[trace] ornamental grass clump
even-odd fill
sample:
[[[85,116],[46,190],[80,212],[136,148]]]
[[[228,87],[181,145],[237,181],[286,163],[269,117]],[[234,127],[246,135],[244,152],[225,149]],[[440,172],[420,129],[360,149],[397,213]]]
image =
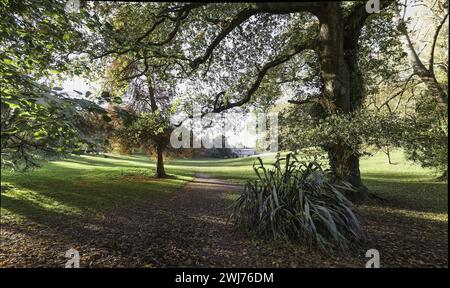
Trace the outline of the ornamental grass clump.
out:
[[[334,181],[332,175],[323,169],[319,163],[314,161],[307,163],[298,160],[294,154],[290,154],[282,158],[278,155],[274,164],[269,168],[265,166],[262,160],[258,156],[258,163],[252,164],[258,179],[248,181],[242,194],[235,203],[232,218],[238,226],[249,232],[289,241],[298,241],[307,247],[327,252],[346,250],[353,244],[364,238],[363,230],[353,208],[353,204],[344,196],[345,192],[354,188],[348,183]]]

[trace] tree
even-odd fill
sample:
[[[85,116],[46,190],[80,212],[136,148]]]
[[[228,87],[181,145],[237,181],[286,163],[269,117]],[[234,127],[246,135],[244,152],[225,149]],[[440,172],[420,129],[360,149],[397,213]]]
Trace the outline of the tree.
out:
[[[448,3],[442,3],[439,1],[435,1],[442,15],[438,18],[438,22],[432,38],[432,43],[429,54],[430,54],[427,67],[421,59],[414,45],[410,35],[414,31],[408,31],[407,21],[405,19],[406,4],[402,12],[397,5],[393,5],[395,13],[394,16],[394,20],[397,25],[399,30],[402,34],[402,40],[404,48],[407,53],[413,68],[413,75],[417,75],[426,86],[430,92],[430,96],[434,98],[442,109],[447,109],[448,105],[448,91],[443,90],[443,86],[438,81],[435,74],[435,56],[436,46],[438,42],[441,31],[447,21],[448,23]]]
[[[151,21],[146,22],[146,31],[135,38],[125,40],[118,38],[110,42],[98,56],[111,55],[121,55],[133,50],[133,47],[147,47],[150,52],[149,56],[163,59],[181,67],[193,70],[202,71],[205,75],[219,72],[211,68],[220,66],[220,62],[229,64],[228,57],[222,53],[234,48],[235,56],[244,56],[235,62],[252,67],[242,69],[250,76],[237,78],[239,83],[213,94],[208,102],[209,107],[205,112],[220,112],[249,103],[271,70],[288,62],[305,51],[312,50],[317,53],[322,81],[322,93],[314,99],[303,99],[297,103],[315,102],[322,111],[322,118],[341,113],[350,113],[359,110],[365,95],[360,71],[358,65],[358,40],[367,19],[378,15],[366,13],[365,2],[352,3],[322,2],[304,2],[302,3],[275,3],[237,4],[228,5],[207,3],[182,4],[174,3],[154,4],[156,8]],[[331,166],[337,179],[348,181],[360,191],[351,197],[355,200],[367,198],[367,190],[361,180],[358,157],[354,150],[341,143],[330,143],[327,147]],[[249,57],[245,57],[238,49],[247,42],[262,47],[251,38],[259,34],[246,35],[246,31],[251,31],[255,27],[261,27],[260,33],[271,46],[258,49],[249,48]],[[286,31],[270,25],[275,22],[291,24],[290,16],[294,19],[301,17],[315,19],[316,25],[308,25],[310,29],[289,29],[288,25]],[[261,54],[256,59],[261,61],[257,64],[250,59],[253,51]],[[175,48],[169,51],[153,49],[162,46]],[[382,1],[382,9],[393,1]],[[159,33],[160,29],[167,29],[168,33]],[[190,49],[179,49],[183,44]],[[234,39],[245,40],[240,43]],[[281,36],[275,38],[273,34]]]
[[[169,120],[166,118],[170,115],[163,115],[159,110],[150,112],[144,112],[137,116],[131,125],[118,130],[118,135],[121,141],[126,141],[132,147],[140,147],[147,151],[152,151],[152,148],[156,150],[157,163],[156,170],[156,177],[161,178],[167,177],[164,167],[163,153],[170,138],[171,129]]]
[[[445,181],[448,177],[448,36],[448,1],[417,1],[416,5],[420,13],[426,13],[430,16],[425,18],[428,25],[424,28],[416,22],[411,30],[411,17],[406,17],[406,7],[395,7],[395,21],[402,36],[402,43],[412,67],[412,72],[409,77],[415,77],[424,89],[419,88],[414,92],[421,96],[416,102],[415,113],[416,117],[410,119],[410,126],[415,128],[410,130],[408,140],[405,145],[408,158],[419,163],[424,167],[433,167],[442,173],[441,179]],[[419,41],[414,40],[413,36],[420,36]],[[431,27],[435,29],[430,33]]]
[[[147,150],[155,149],[157,161],[156,177],[162,178],[166,176],[164,165],[164,153],[168,147],[171,129],[170,118],[172,111],[174,76],[175,71],[172,63],[168,62],[160,57],[154,56],[170,51],[170,47],[159,45],[155,47],[144,45],[131,41],[145,32],[139,22],[146,18],[151,22],[155,9],[155,3],[149,3],[138,9],[132,5],[115,6],[107,4],[98,6],[107,16],[105,24],[93,25],[94,30],[100,35],[102,40],[89,48],[88,53],[101,60],[110,59],[106,66],[102,61],[99,68],[106,68],[107,86],[113,94],[121,96],[126,103],[128,110],[132,111],[135,121],[127,127],[119,131],[119,138],[127,143],[130,133],[136,133],[135,137],[137,141],[135,145],[142,146]],[[112,52],[98,55],[98,45],[104,45],[111,42],[116,43],[120,41],[120,47],[127,43],[127,49],[118,53]],[[160,26],[154,33],[163,37],[171,32]]]
[[[96,145],[87,130],[83,128],[87,116],[92,113],[97,114],[106,114],[104,110],[93,102],[86,99],[74,99],[70,97],[54,84],[56,75],[65,70],[68,74],[80,72],[76,67],[69,67],[70,52],[81,43],[81,35],[78,28],[73,25],[72,16],[64,13],[65,1],[3,1],[0,5],[0,15],[2,19],[0,26],[0,50],[1,124],[1,166],[19,170],[24,170],[38,166],[41,159],[45,159],[78,150],[81,144]]]
[[[367,2],[300,3],[258,3],[236,4],[202,3],[154,3],[137,6],[132,4],[94,4],[94,10],[100,13],[100,17],[93,17],[92,27],[97,27],[106,38],[93,39],[88,45],[88,52],[95,60],[128,55],[130,67],[140,62],[139,76],[144,76],[152,65],[163,65],[174,78],[187,77],[210,96],[198,100],[204,107],[202,113],[221,112],[253,103],[263,95],[262,89],[273,86],[286,80],[286,69],[307,55],[314,54],[319,67],[316,82],[317,93],[303,95],[290,101],[292,104],[313,106],[314,119],[325,119],[339,115],[355,115],[362,109],[370,87],[364,84],[365,77],[360,60],[374,52],[362,49],[361,40],[368,23],[391,16],[394,1],[381,1],[382,13],[368,13],[365,8]],[[354,200],[365,200],[368,191],[362,183],[359,168],[360,147],[348,147],[344,139],[336,139],[323,144],[328,153],[330,165],[338,181],[348,181],[358,188],[358,192],[350,197]],[[142,21],[136,18],[126,20],[120,19],[113,23],[109,23],[108,10],[115,16],[135,13]],[[209,87],[200,83],[200,79],[206,81]],[[390,107],[389,101],[383,107]]]
[[[368,100],[364,108],[385,113],[401,119],[404,123],[400,139],[393,139],[389,141],[404,148],[407,158],[416,162],[425,167],[431,167],[443,174],[442,180],[446,178],[448,168],[447,167],[448,134],[447,130],[448,116],[446,99],[448,94],[447,84],[448,74],[448,39],[447,35],[448,7],[445,1],[431,1],[426,0],[408,2],[408,6],[399,4],[392,6],[391,13],[386,14],[387,19],[379,18],[382,22],[375,21],[366,25],[368,37],[362,37],[362,50],[369,51],[374,46],[372,42],[377,41],[377,50],[372,52],[370,58],[361,57],[365,82],[368,87]]]

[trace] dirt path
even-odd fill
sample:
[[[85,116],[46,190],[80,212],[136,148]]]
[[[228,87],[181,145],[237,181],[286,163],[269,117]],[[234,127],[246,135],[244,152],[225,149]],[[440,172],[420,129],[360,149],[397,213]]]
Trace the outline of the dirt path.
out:
[[[246,235],[234,233],[232,225],[228,222],[230,202],[226,200],[227,194],[239,192],[242,188],[219,180],[209,178],[203,174],[198,174],[195,179],[177,192],[170,196],[140,204],[131,208],[121,209],[115,213],[100,217],[42,226],[31,223],[24,225],[3,225],[1,230],[0,267],[16,266],[21,267],[63,267],[67,260],[64,256],[64,252],[73,247],[80,252],[82,267],[303,267],[363,267],[366,260],[363,250],[346,256],[332,257],[304,250],[300,245],[281,245],[268,241],[255,240]]]

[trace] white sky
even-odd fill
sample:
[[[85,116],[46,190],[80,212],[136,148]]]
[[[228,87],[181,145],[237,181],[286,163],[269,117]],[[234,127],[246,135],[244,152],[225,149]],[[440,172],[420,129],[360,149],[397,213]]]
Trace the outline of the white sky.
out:
[[[83,95],[88,91],[94,92],[95,91],[101,88],[99,84],[94,82],[90,82],[87,80],[77,76],[74,77],[66,80],[62,82],[62,88],[70,95],[76,96],[77,98],[78,94],[73,90],[76,90],[83,93]]]

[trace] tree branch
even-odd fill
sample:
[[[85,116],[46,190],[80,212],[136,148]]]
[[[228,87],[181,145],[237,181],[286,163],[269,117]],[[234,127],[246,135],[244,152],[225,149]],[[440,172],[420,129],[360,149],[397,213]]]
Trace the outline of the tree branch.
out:
[[[433,38],[433,43],[432,43],[430,59],[429,64],[429,70],[432,77],[435,77],[434,70],[434,60],[435,48],[440,31],[448,17],[449,14],[448,11],[437,27]]]
[[[145,75],[149,69],[148,58],[147,60],[147,56],[145,53],[144,58],[144,70],[138,73],[128,76],[122,78],[118,81],[127,81],[133,79],[138,78]]]
[[[312,97],[314,98],[309,98],[302,100],[288,100],[288,103],[297,105],[301,105],[309,103],[316,102],[315,100],[319,97]]]
[[[231,21],[216,37],[207,48],[203,55],[191,61],[190,65],[192,69],[197,69],[201,63],[206,62],[211,55],[213,51],[227,35],[231,33],[235,28],[239,26],[247,20],[252,16],[258,13],[258,9],[252,8],[247,8],[236,14],[236,16]]]
[[[305,50],[313,48],[315,45],[310,43],[309,45],[299,45],[295,47],[293,52],[289,54],[280,57],[276,59],[265,64],[258,73],[256,79],[250,87],[245,94],[244,98],[238,101],[229,103],[227,105],[223,105],[216,108],[214,108],[212,112],[217,113],[230,109],[234,107],[238,107],[243,105],[250,101],[253,94],[256,92],[268,71],[273,68],[286,62],[299,53]]]
[[[171,31],[166,39],[160,42],[153,42],[149,41],[147,44],[150,46],[162,46],[170,42],[174,38],[178,31],[182,21],[187,18],[192,9],[193,10],[209,3],[192,3],[184,5],[178,9],[172,11],[177,13],[177,17],[171,17],[168,15],[163,15],[168,11],[162,10],[155,18],[157,19],[149,29],[142,35],[138,37],[131,41],[136,44],[140,42],[150,35],[151,33],[167,19],[169,19],[175,23],[175,28]],[[116,56],[119,56],[129,52],[133,49],[128,48],[123,50],[117,49],[112,49],[105,52],[99,55],[93,55],[93,59],[97,59],[102,58],[111,54],[116,54]]]
[[[366,5],[367,1],[363,1],[355,5],[350,13],[346,16],[344,26],[346,39],[345,43],[349,45],[356,42],[351,40],[357,40],[359,36],[361,28],[363,27],[367,19],[372,15],[376,15],[378,13],[368,13],[366,10]],[[380,9],[384,9],[394,3],[394,0],[380,0]]]

